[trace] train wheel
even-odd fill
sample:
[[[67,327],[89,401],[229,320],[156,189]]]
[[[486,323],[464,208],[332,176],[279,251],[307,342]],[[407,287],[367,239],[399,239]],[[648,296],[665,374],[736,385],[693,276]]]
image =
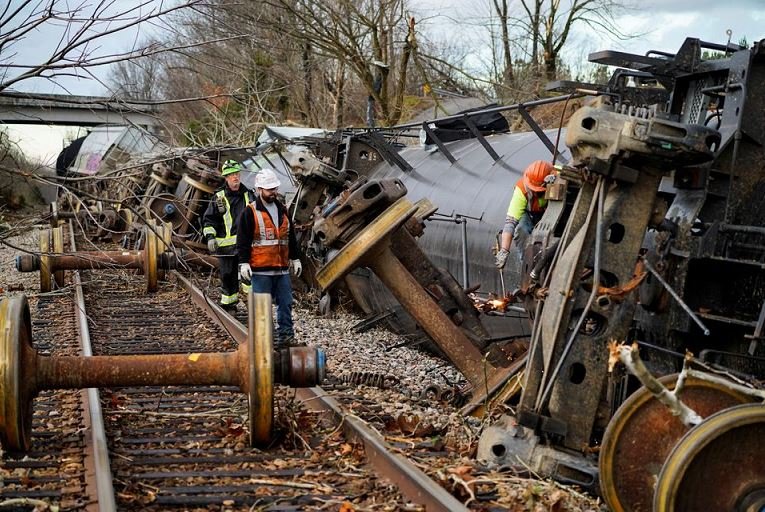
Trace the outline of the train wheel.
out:
[[[610,510],[617,512],[650,510],[653,502],[654,486],[658,474],[668,455],[678,441],[689,429],[683,424],[644,387],[631,395],[621,406],[611,420],[603,438],[599,459],[599,469],[601,492]],[[714,383],[689,378],[679,396],[683,402],[703,417],[709,416],[723,409],[752,401],[750,397]],[[668,375],[659,380],[669,389],[673,389],[678,375]]]
[[[250,442],[252,446],[267,444],[271,439],[273,420],[274,379],[273,370],[273,327],[272,322],[271,299],[270,294],[249,294],[248,307],[248,351],[249,355],[248,380],[249,422]]]
[[[148,292],[155,292],[158,287],[158,266],[157,262],[159,241],[155,231],[158,227],[152,222],[147,220],[147,225],[145,229],[144,258],[143,270],[146,278]]]
[[[32,381],[23,375],[25,349],[31,346],[31,324],[28,304],[25,296],[4,298],[0,303],[0,363],[0,442],[5,450],[12,452],[24,452],[29,450],[31,443],[33,413],[32,408],[32,393],[29,387]]]
[[[758,512],[765,509],[765,442],[765,405],[760,403],[742,405],[723,410],[705,420],[687,433],[674,448],[662,468],[655,491],[653,511],[711,511]]]
[[[53,252],[57,254],[61,254],[64,252],[63,229],[61,225],[52,229],[52,234]],[[53,288],[60,288],[64,286],[64,270],[55,270],[53,273]]]
[[[50,257],[51,245],[50,241],[51,235],[50,229],[40,230],[40,238],[39,242],[40,252],[40,292],[50,292],[52,288],[51,282],[52,278],[51,268],[52,258]]]

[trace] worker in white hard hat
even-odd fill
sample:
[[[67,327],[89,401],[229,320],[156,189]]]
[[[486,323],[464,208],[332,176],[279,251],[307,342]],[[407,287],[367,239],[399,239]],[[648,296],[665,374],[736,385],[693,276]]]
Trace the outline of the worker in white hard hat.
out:
[[[243,166],[235,160],[226,160],[221,167],[221,174],[225,181],[223,187],[216,191],[209,203],[202,220],[203,231],[210,253],[218,256],[221,293],[220,304],[222,308],[232,313],[236,312],[239,299],[238,295],[240,283],[237,270],[238,258],[236,248],[237,221],[250,202],[254,198],[254,194],[241,183],[240,176]],[[242,282],[242,288],[244,292],[249,292],[249,282]]]
[[[239,228],[237,236],[237,247],[240,277],[243,282],[250,282],[254,293],[270,293],[277,307],[277,326],[274,341],[275,349],[294,345],[294,332],[292,316],[292,291],[289,273],[290,267],[297,277],[303,272],[294,230],[286,208],[277,197],[280,182],[273,169],[263,168],[256,174],[255,185],[257,192],[255,199],[243,212],[239,220]]]

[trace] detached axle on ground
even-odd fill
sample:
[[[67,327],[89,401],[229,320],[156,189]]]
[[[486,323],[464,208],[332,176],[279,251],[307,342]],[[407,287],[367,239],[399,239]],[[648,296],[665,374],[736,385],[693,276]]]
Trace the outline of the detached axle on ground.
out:
[[[32,346],[31,322],[28,304],[24,295],[3,299],[0,303],[0,442],[7,451],[29,451],[31,441],[32,419],[32,400],[42,390],[140,386],[169,386],[204,385],[235,386],[248,395],[251,445],[267,443],[270,439],[273,416],[273,383],[297,387],[313,387],[323,382],[325,368],[325,354],[320,348],[294,347],[274,351],[270,294],[251,294],[249,304],[249,335],[246,343],[241,343],[236,352],[150,355],[100,356],[48,356],[39,354]]]

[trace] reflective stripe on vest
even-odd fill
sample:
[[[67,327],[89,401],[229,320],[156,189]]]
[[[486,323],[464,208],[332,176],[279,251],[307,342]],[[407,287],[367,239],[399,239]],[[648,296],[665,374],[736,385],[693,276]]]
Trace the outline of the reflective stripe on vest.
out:
[[[225,212],[223,216],[225,231],[224,237],[216,237],[219,247],[232,246],[236,244],[236,235],[232,235],[231,232],[233,224],[233,219],[231,213],[231,207],[224,190],[220,190],[215,194],[224,201],[225,207]],[[244,193],[245,206],[250,204],[249,196],[247,192]]]
[[[544,197],[544,193],[537,193],[527,188],[522,178],[517,182],[516,186],[519,187],[524,194],[527,200],[526,211],[530,213],[543,213],[548,201]]]
[[[253,269],[285,269],[289,267],[289,224],[286,214],[283,219],[278,228],[277,228],[269,216],[256,208],[254,202],[248,206],[253,210],[255,223],[250,258],[250,264]]]

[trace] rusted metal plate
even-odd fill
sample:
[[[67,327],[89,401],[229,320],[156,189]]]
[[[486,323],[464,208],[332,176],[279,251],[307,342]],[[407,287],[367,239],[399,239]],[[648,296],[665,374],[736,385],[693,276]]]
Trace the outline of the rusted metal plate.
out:
[[[330,247],[337,243],[347,243],[381,213],[406,194],[406,188],[399,179],[385,179],[364,182],[360,182],[357,188],[349,192],[339,195],[334,202],[327,206],[322,216],[315,221],[313,229],[314,235],[326,246]]]
[[[677,442],[689,429],[645,388],[641,388],[623,403],[611,421],[603,439],[600,454],[600,472],[601,492],[610,509],[615,512],[646,511],[651,509],[656,480],[665,460]],[[680,394],[680,399],[704,418],[723,409],[751,401],[750,397],[714,383],[689,378]],[[662,377],[661,382],[669,389],[674,389],[676,374]],[[709,508],[705,510],[734,510],[731,508]]]

